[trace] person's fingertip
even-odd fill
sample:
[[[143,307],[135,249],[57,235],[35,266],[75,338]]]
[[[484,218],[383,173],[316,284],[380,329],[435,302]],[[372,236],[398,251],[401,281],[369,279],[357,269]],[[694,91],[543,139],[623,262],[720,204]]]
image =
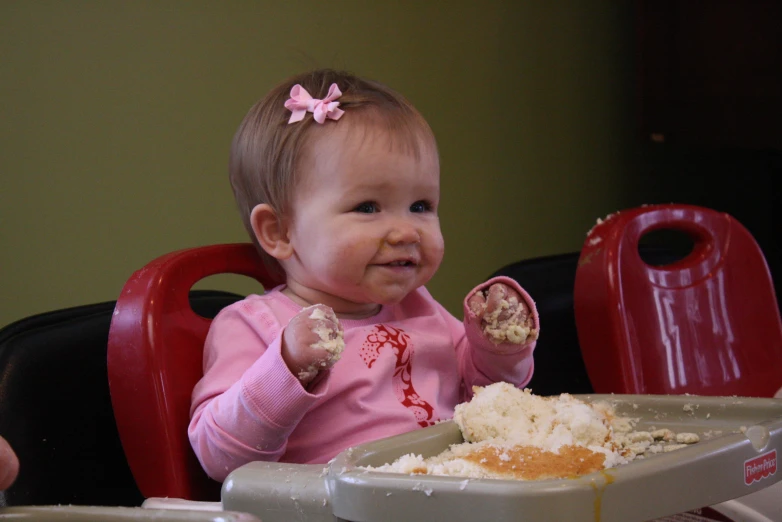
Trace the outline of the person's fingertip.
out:
[[[8,444],[3,441],[2,446],[4,447],[0,447],[0,492],[10,487],[14,482],[18,474],[19,468],[19,462],[17,457]]]

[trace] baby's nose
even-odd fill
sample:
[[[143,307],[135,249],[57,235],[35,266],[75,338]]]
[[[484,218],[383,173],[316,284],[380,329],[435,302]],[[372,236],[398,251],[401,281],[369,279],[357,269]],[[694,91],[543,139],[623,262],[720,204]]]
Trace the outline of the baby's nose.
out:
[[[405,220],[399,220],[394,222],[387,236],[387,242],[392,245],[401,244],[410,244],[419,243],[421,238],[420,233],[416,227],[411,223]]]

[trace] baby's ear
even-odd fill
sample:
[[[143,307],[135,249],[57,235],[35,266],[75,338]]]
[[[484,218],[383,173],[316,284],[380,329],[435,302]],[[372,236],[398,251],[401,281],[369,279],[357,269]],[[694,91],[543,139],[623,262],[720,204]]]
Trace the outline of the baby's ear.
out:
[[[256,238],[263,249],[271,256],[278,260],[284,260],[288,258],[292,255],[292,249],[291,244],[288,238],[287,229],[283,220],[274,210],[270,205],[264,203],[255,206],[251,212],[250,218],[253,231]]]

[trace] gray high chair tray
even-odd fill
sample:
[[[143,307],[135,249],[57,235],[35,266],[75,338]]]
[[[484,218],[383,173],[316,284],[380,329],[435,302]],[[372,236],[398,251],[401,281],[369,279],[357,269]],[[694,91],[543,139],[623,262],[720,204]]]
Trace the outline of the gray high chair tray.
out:
[[[224,483],[222,495],[223,509],[257,514],[264,522],[288,520],[324,521],[343,520],[362,522],[447,520],[451,522],[489,520],[493,521],[580,522],[622,522],[645,521],[723,502],[753,493],[776,483],[782,475],[776,472],[777,455],[782,447],[782,400],[735,397],[625,395],[578,395],[587,402],[606,401],[615,405],[618,415],[639,419],[636,430],[668,429],[699,434],[701,441],[673,452],[655,454],[628,464],[576,478],[534,481],[501,480],[370,472],[359,467],[383,465],[409,453],[432,456],[463,440],[457,426],[452,421],[345,450],[327,465],[300,465],[253,462],[234,471]]]

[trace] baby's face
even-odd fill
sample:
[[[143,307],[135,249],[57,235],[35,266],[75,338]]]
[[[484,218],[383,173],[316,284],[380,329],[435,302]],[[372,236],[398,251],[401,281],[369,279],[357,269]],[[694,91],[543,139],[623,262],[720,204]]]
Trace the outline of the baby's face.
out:
[[[439,201],[439,163],[434,144],[422,143],[418,156],[400,146],[392,147],[388,133],[377,129],[350,128],[347,121],[343,120],[313,137],[299,166],[299,181],[293,198],[289,236],[294,252],[293,256],[284,262],[290,290],[310,303],[322,303],[331,306],[338,314],[362,316],[376,312],[379,304],[396,304],[410,292],[429,281],[439,266],[443,256],[444,244],[437,213]]]

